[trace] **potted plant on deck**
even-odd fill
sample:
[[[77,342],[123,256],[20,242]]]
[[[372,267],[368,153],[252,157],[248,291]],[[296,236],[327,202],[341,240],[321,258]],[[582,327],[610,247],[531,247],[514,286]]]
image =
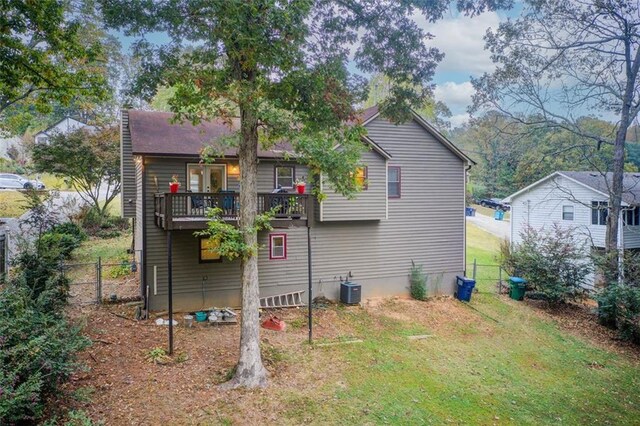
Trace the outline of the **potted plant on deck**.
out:
[[[169,185],[171,194],[172,193],[177,193],[180,186],[179,179],[178,175],[174,175],[173,174],[171,183]]]
[[[295,185],[298,194],[304,194],[306,185],[304,178],[299,178],[301,179],[296,179],[295,183],[294,181],[294,187]]]

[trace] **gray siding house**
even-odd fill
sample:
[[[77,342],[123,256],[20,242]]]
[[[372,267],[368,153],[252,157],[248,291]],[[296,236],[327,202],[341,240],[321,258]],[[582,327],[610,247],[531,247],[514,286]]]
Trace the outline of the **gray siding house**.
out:
[[[282,145],[259,153],[259,207],[261,211],[279,205],[272,232],[260,232],[259,266],[261,297],[308,289],[308,234],[312,248],[313,295],[337,299],[341,279],[351,274],[351,280],[362,284],[363,297],[398,295],[408,295],[411,260],[424,265],[431,291],[446,294],[453,294],[456,275],[463,275],[465,267],[465,195],[466,173],[472,161],[417,114],[410,121],[397,126],[382,118],[375,107],[363,112],[361,119],[369,134],[362,142],[370,148],[363,155],[360,173],[366,184],[365,189],[351,201],[332,191],[322,178],[318,179],[328,197],[320,203],[310,195],[309,182],[304,195],[297,194],[292,182],[309,175],[306,166],[296,162],[290,147]],[[194,231],[206,228],[206,207],[216,206],[222,209],[225,220],[235,223],[238,210],[239,171],[236,151],[228,148],[213,164],[201,164],[200,157],[202,147],[235,130],[237,123],[208,122],[197,126],[170,123],[171,114],[132,110],[122,112],[121,139],[123,190],[122,216],[134,219],[136,257],[142,266],[142,293],[150,310],[166,309],[168,277],[168,231],[172,234],[173,303],[176,310],[191,310],[215,306],[239,306],[241,301],[240,262],[220,259],[209,249],[211,242],[194,236]],[[173,175],[177,175],[181,184],[179,193],[170,194],[169,184]],[[273,193],[277,187],[287,192]]]

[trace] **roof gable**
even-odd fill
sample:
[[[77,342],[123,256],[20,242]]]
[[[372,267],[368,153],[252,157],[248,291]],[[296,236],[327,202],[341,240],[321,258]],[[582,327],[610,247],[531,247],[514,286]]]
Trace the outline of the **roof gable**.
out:
[[[464,161],[470,164],[476,164],[476,162],[466,155],[441,133],[417,113],[412,110],[412,119],[439,142],[453,153]],[[381,116],[378,105],[368,108],[361,112],[360,118],[362,124],[366,129],[366,126],[377,118]]]
[[[609,197],[609,189],[612,176],[610,172],[603,174],[599,172],[586,171],[557,171],[510,195],[503,200],[509,202],[524,193],[533,189],[539,185],[556,177],[560,176],[568,180],[593,191],[596,193],[605,197]],[[622,198],[623,204],[630,205],[636,205],[640,204],[640,174],[630,173],[625,173],[623,180],[623,191]]]

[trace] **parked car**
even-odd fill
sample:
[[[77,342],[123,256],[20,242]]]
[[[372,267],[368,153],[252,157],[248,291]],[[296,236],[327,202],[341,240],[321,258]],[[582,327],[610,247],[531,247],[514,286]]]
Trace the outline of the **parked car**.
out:
[[[486,199],[482,199],[478,200],[478,204],[479,204],[484,207],[488,207],[497,210],[499,209],[505,211],[509,211],[511,207],[507,204],[502,202],[500,199],[496,198],[484,198]]]
[[[15,174],[4,173],[0,173],[0,189],[36,189],[40,190],[45,189],[45,185],[38,180],[31,180],[19,175]]]

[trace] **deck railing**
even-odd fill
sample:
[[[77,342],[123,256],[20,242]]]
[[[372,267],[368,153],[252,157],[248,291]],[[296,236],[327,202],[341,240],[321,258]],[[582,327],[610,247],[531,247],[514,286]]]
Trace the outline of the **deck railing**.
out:
[[[156,193],[154,197],[154,205],[156,225],[168,229],[173,229],[173,222],[204,221],[208,220],[208,213],[211,208],[219,208],[221,212],[221,217],[226,220],[234,221],[238,220],[240,207],[239,193],[232,192],[212,193],[197,193],[187,192],[185,193]],[[258,193],[258,213],[262,213],[275,208],[275,219],[306,219],[309,209],[308,204],[310,200],[306,194],[275,193]]]

